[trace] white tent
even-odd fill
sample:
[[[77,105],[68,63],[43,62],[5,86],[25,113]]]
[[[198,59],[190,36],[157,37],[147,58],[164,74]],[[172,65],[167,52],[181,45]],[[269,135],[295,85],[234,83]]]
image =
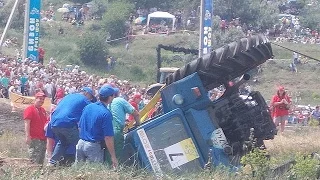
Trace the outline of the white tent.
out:
[[[148,15],[147,23],[147,27],[148,25],[149,27],[150,19],[157,18],[172,19],[173,23],[172,26],[173,30],[175,26],[175,16],[167,12],[157,11],[155,12],[154,12]]]

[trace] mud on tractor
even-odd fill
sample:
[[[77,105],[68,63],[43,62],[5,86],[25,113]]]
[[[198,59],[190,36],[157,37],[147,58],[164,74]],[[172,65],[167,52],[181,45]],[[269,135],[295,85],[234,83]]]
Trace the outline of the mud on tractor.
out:
[[[165,84],[158,92],[147,106],[140,113],[142,124],[135,128],[129,130],[125,135],[125,163],[148,169],[159,175],[165,172],[173,172],[178,173],[195,171],[205,168],[208,162],[215,166],[222,165],[237,168],[240,164],[240,158],[252,149],[253,143],[256,148],[264,146],[263,140],[273,139],[276,133],[276,128],[269,113],[268,106],[260,93],[255,91],[245,98],[240,97],[238,91],[239,86],[250,78],[246,73],[273,57],[271,45],[263,35],[257,35],[231,43],[189,63],[175,71],[166,78]],[[215,101],[211,101],[208,96],[208,91],[221,85],[225,85],[226,89],[223,95]],[[157,108],[157,112],[152,118],[147,120],[146,113],[157,104],[161,104]],[[239,81],[232,86],[228,86],[228,82],[241,77]]]

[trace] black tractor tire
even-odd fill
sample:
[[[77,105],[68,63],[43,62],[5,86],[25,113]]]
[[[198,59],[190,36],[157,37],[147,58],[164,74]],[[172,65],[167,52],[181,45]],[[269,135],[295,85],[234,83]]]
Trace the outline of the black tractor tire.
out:
[[[236,42],[231,43],[215,50],[210,53],[205,55],[201,58],[192,61],[172,74],[166,78],[166,84],[168,85],[198,71],[199,76],[203,83],[204,87],[208,90],[212,89],[221,85],[221,84],[225,84],[237,77],[241,76],[250,70],[255,68],[269,59],[273,57],[272,49],[270,43],[266,37],[262,35],[258,35],[247,38],[244,38]]]

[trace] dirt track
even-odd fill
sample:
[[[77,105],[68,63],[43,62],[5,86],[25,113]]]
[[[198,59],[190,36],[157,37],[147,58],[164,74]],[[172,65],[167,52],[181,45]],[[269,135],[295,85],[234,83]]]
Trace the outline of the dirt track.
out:
[[[2,133],[4,131],[10,131],[14,133],[23,133],[24,129],[24,127],[22,119],[22,110],[20,109],[15,110],[18,112],[11,112],[12,108],[11,110],[10,102],[8,99],[4,99],[0,98],[0,133]]]

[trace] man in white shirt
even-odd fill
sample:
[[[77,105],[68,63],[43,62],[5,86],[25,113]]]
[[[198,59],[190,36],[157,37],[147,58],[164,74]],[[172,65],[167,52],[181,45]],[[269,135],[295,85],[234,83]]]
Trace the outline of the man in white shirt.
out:
[[[47,93],[48,93],[48,97],[51,98],[52,96],[53,84],[52,86],[51,80],[48,80],[48,81],[45,85],[44,87]]]
[[[35,92],[35,84],[36,86],[35,80],[33,77],[30,82],[29,80],[29,94],[30,96],[34,96]]]

